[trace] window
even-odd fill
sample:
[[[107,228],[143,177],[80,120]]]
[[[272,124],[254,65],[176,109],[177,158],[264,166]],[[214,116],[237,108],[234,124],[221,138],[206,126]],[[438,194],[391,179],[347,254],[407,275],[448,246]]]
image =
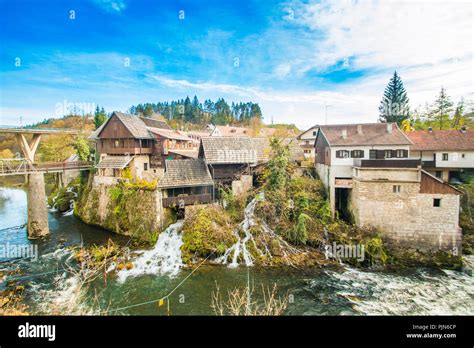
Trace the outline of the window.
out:
[[[120,146],[120,141],[119,140],[115,140],[114,142],[114,146],[115,148],[119,148]]]
[[[404,156],[404,150],[400,149],[396,150],[396,157],[399,158],[403,158]]]
[[[318,131],[313,131],[313,136],[316,136],[317,132]]]
[[[441,199],[437,198],[434,198],[433,201],[433,207],[440,207],[441,205]]]
[[[441,178],[442,176],[442,172],[441,171],[437,171],[436,170],[435,175],[437,178]]]
[[[389,158],[393,157],[391,155],[391,150],[385,150],[384,155],[385,158]]]
[[[144,163],[144,171],[147,171],[148,169],[148,163]]]
[[[352,156],[350,157],[355,158],[363,158],[364,156],[364,151],[362,150],[353,150],[351,154]]]
[[[350,158],[350,154],[348,150],[340,150],[336,151],[336,158]]]
[[[307,140],[305,141],[306,145],[310,145],[310,144],[309,140]]]
[[[466,154],[464,152],[462,155],[462,159],[465,159],[466,158]]]
[[[369,158],[372,159],[376,159],[377,155],[377,150],[370,150],[369,153]]]
[[[444,161],[448,161],[448,157],[449,159],[448,154],[449,153],[443,153],[442,156],[442,160]]]
[[[393,185],[393,193],[400,193],[401,191],[401,185]]]

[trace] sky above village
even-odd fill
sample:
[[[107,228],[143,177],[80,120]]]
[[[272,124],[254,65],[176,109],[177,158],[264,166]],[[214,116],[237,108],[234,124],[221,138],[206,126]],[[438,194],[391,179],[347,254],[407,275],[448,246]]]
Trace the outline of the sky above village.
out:
[[[311,1],[191,0],[187,1],[127,0],[0,0],[0,124],[19,125],[21,117],[24,124],[62,115],[69,102],[84,108],[101,105],[109,112],[115,110],[125,111],[133,104],[180,99],[197,95],[201,101],[223,97],[228,101],[252,101],[261,104],[265,123],[293,123],[302,128],[325,123],[325,113],[327,108],[328,123],[377,122],[378,108],[385,86],[396,69],[404,82],[412,108],[433,101],[443,85],[456,104],[461,97],[474,98],[473,1]]]

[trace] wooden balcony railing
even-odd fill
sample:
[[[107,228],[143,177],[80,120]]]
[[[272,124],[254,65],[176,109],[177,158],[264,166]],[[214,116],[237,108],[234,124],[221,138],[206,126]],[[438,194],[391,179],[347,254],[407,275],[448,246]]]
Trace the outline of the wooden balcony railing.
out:
[[[416,168],[421,165],[421,160],[405,159],[354,159],[354,166],[358,167],[367,168]]]
[[[196,204],[204,204],[212,202],[212,194],[199,194],[197,195],[187,195],[172,197],[167,197],[162,199],[163,207],[167,208],[176,206],[177,207]]]

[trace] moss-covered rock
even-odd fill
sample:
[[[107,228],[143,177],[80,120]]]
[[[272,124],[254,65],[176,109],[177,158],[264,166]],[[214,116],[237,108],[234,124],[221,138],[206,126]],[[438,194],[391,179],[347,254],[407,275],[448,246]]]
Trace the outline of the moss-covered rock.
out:
[[[204,258],[212,254],[216,256],[222,255],[237,239],[233,233],[233,227],[231,219],[224,209],[216,205],[214,205],[192,211],[187,215],[184,223],[182,235],[183,237],[183,244],[181,248],[182,252],[183,262],[188,263],[195,257],[200,257]]]

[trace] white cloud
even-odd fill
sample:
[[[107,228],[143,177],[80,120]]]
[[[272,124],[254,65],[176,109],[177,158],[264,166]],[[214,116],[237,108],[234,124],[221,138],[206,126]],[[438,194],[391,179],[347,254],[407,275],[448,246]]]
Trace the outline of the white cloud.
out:
[[[294,18],[298,23],[323,39],[315,41],[314,55],[308,62],[306,69],[314,68],[322,71],[348,57],[355,68],[388,68],[440,63],[455,58],[462,59],[473,54],[473,3],[469,1],[380,1],[365,0],[359,1],[343,0],[330,0],[311,4],[296,4],[301,15]]]
[[[127,5],[126,4],[125,0],[92,0],[93,2],[108,12],[112,12],[119,13],[125,9]]]

